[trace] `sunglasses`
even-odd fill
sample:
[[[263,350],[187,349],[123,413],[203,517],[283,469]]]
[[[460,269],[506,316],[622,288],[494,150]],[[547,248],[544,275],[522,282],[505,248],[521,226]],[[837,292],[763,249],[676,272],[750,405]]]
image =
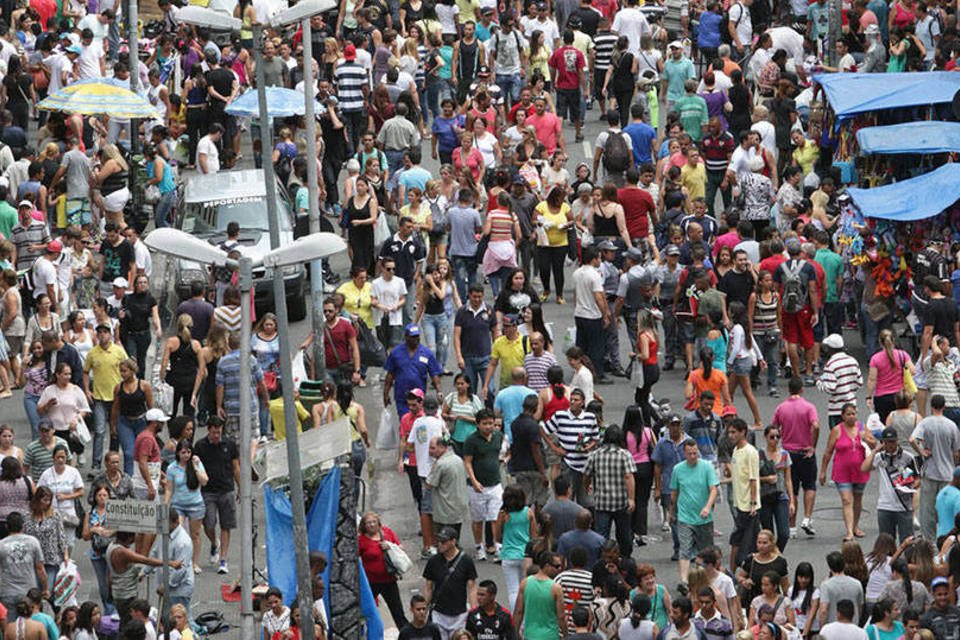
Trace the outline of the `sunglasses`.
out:
[[[778,433],[771,433],[767,435],[767,439],[772,439],[776,440],[780,439],[780,434]]]
[[[394,272],[395,270],[395,268],[394,267],[386,268],[386,266],[383,270],[385,271]]]

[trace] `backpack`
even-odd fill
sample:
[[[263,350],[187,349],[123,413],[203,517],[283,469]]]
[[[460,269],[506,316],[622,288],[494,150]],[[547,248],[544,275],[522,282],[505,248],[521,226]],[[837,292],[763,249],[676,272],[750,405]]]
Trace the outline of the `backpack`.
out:
[[[807,291],[802,279],[801,274],[802,269],[806,262],[802,260],[796,260],[791,268],[788,263],[784,263],[780,266],[783,271],[783,310],[790,313],[796,313],[801,311],[807,304]]]
[[[438,201],[432,201],[428,198],[425,198],[430,210],[433,230],[429,234],[439,237],[446,233],[446,229],[449,223],[447,210],[439,205]]]
[[[738,2],[730,6],[728,10],[723,12],[723,14],[720,31],[720,42],[726,44],[733,44],[733,40],[729,30],[729,23],[731,19],[730,12],[735,6],[739,6],[741,8],[740,17],[735,21],[734,26],[735,30],[738,27],[743,17],[743,12],[746,11],[746,7]]]
[[[624,172],[631,167],[633,158],[632,148],[625,141],[621,132],[612,129],[608,131],[608,136],[604,144],[603,151],[603,165],[606,170],[611,173],[620,173]]]
[[[498,62],[500,57],[503,32],[498,30],[492,37],[496,38],[495,53],[495,62]],[[523,49],[516,27],[511,32],[515,39],[518,52],[518,55],[522,55]]]

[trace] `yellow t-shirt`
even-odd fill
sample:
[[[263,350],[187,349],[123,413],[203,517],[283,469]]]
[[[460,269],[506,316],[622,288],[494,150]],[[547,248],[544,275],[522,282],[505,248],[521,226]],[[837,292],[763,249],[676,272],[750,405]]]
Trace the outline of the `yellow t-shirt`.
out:
[[[805,176],[810,173],[819,156],[819,148],[809,140],[805,142],[804,146],[796,148],[793,152],[793,159],[801,168]]]
[[[732,474],[733,502],[735,508],[741,511],[748,512],[753,508],[759,508],[760,504],[759,495],[760,495],[759,484],[757,486],[756,498],[751,506],[750,493],[750,480],[755,480],[759,483],[759,459],[757,449],[748,443],[745,447],[734,448],[732,455]]]
[[[364,321],[368,328],[374,327],[371,303],[371,295],[372,287],[369,281],[365,282],[362,289],[358,289],[353,280],[349,280],[338,287],[336,291],[345,297],[344,309],[349,313],[357,316]]]
[[[690,202],[700,197],[705,197],[706,175],[704,163],[700,162],[695,169],[688,163],[681,168],[681,182],[688,191]]]
[[[479,19],[476,12],[480,7],[478,0],[456,0],[456,4],[459,10],[458,18],[461,25],[467,21],[477,22]]]
[[[285,439],[285,413],[283,399],[281,396],[270,401],[269,406],[269,411],[275,434],[275,440],[280,441]],[[303,432],[303,423],[310,418],[310,414],[298,399],[295,403],[298,427],[298,433]]]
[[[400,211],[400,217],[408,216],[412,219],[414,223],[422,225],[426,222],[431,213],[429,205],[424,202],[421,202],[417,212],[412,212],[411,205],[409,204],[403,206]],[[422,240],[425,248],[429,250],[430,245],[429,240],[429,235],[427,231],[421,231]]]
[[[516,340],[510,341],[504,334],[497,338],[492,345],[491,358],[498,360],[500,373],[499,378],[500,388],[504,388],[512,383],[511,377],[512,371],[515,367],[523,367],[526,352],[529,348],[528,340],[518,333]]]
[[[564,201],[561,207],[560,212],[556,214],[552,213],[546,201],[542,201],[536,206],[535,211],[536,214],[543,217],[545,222],[551,223],[551,226],[546,231],[549,246],[556,247],[567,246],[567,229],[559,227],[568,223],[567,214],[571,210],[568,203]]]
[[[118,365],[129,357],[121,345],[113,343],[105,351],[99,344],[95,344],[88,353],[84,362],[84,372],[89,373],[93,370],[92,391],[95,400],[109,401],[113,400],[113,393],[116,385],[120,383],[121,378]]]

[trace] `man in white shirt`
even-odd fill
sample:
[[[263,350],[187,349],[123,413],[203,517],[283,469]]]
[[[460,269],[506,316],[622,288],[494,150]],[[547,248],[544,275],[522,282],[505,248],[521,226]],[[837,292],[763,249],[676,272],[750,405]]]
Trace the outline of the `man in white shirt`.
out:
[[[152,271],[152,260],[149,249],[146,246],[140,239],[139,235],[134,227],[129,226],[123,231],[129,243],[133,246],[138,274],[142,274],[151,277]]]
[[[77,66],[78,75],[79,79],[86,79],[101,78],[105,76],[105,55],[102,46],[102,42],[95,39],[93,32],[89,29],[84,29],[81,34],[81,52],[78,59]]]
[[[103,49],[104,40],[108,37],[110,26],[115,21],[115,15],[112,9],[107,8],[98,14],[89,14],[79,21],[77,28],[81,33],[85,30],[90,30],[96,43]]]
[[[751,131],[745,131],[740,133],[740,144],[732,153],[730,162],[728,168],[728,173],[733,173],[738,181],[751,173],[750,166],[750,160],[757,155],[756,149],[753,143],[753,135],[756,135]]]
[[[548,8],[546,2],[538,2],[536,5],[537,14],[535,17],[525,16],[520,19],[521,26],[525,36],[529,39],[534,30],[539,30],[543,33],[545,42],[554,50],[560,45],[560,32],[556,21],[549,17],[547,12]]]
[[[749,8],[754,0],[740,0],[731,6],[728,12],[729,22],[721,28],[729,29],[732,47],[736,50],[738,58],[744,57],[749,51],[752,44],[753,34],[753,27]]]
[[[640,51],[640,40],[643,35],[652,32],[645,16],[638,8],[638,0],[627,0],[627,6],[616,14],[611,30],[620,35],[628,37],[628,50],[635,55]]]
[[[371,283],[371,296],[375,322],[379,339],[388,350],[399,343],[402,337],[402,327],[403,317],[402,312],[408,292],[404,278],[395,277],[395,261],[391,258],[386,258],[381,261],[382,268],[381,275]]]
[[[855,605],[851,600],[845,599],[837,602],[836,608],[837,620],[829,623],[823,626],[820,631],[820,636],[826,640],[867,640],[868,638],[866,631],[853,621],[855,613]]]
[[[776,137],[775,126],[769,120],[769,112],[766,106],[758,105],[754,109],[751,130],[759,135],[761,144],[766,150],[772,154],[775,159],[778,157],[778,151],[776,147]]]
[[[45,254],[37,258],[32,268],[34,285],[34,300],[45,294],[49,297],[52,303],[51,311],[57,314],[61,302],[58,276],[56,264],[62,251],[62,243],[57,240],[51,240],[47,245]]]
[[[604,361],[605,345],[605,329],[612,321],[603,286],[603,278],[599,269],[601,255],[595,246],[583,248],[583,265],[574,272],[573,277],[575,292],[575,304],[574,317],[576,325],[576,343],[598,367]],[[612,382],[610,378],[598,372],[597,384],[608,384]]]
[[[218,143],[220,142],[224,131],[223,126],[219,123],[213,123],[210,127],[209,133],[200,139],[197,146],[196,167],[201,174],[212,174],[218,172],[220,168]]]

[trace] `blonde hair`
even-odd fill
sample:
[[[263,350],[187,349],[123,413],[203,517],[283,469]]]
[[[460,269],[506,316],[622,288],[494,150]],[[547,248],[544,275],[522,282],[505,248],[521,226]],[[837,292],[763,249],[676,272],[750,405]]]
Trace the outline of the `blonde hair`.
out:
[[[333,53],[335,53],[337,58],[339,58],[341,54],[338,41],[334,37],[329,37],[324,40],[324,46],[329,44],[332,45],[332,49]]]
[[[193,317],[186,313],[183,313],[177,317],[177,323],[176,334],[182,343],[192,344],[192,334],[190,330],[193,326]]]
[[[710,581],[706,574],[706,571],[700,566],[691,564],[688,577],[689,593],[694,595],[698,594],[701,588],[706,587],[710,587]]]
[[[216,357],[224,356],[229,350],[227,337],[229,332],[225,326],[221,324],[213,324],[210,328],[206,337],[205,346],[209,347]]]
[[[894,355],[895,347],[893,333],[890,329],[884,329],[879,333],[878,342],[886,354],[890,364],[893,368],[898,366]]]
[[[115,144],[107,143],[100,149],[104,157],[109,160],[113,160],[119,164],[123,171],[128,171],[129,167],[126,161],[122,156],[118,148]]]
[[[52,159],[58,156],[60,152],[59,146],[55,142],[51,142],[46,144],[41,155],[42,158],[47,159]]]
[[[404,41],[403,48],[403,54],[407,55],[411,57],[419,63],[419,57],[418,44],[416,40],[412,38],[408,38]]]

